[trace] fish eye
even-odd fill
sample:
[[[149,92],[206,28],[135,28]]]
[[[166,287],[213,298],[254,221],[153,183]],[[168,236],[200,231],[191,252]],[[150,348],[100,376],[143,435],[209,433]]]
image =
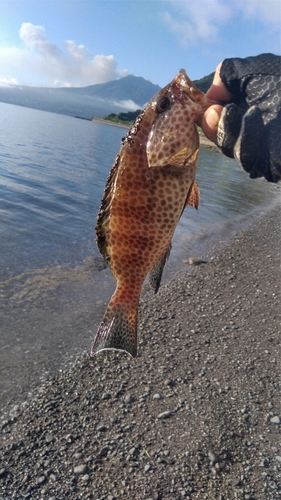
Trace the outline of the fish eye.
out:
[[[170,101],[168,97],[163,97],[157,102],[156,111],[159,113],[161,113],[165,111],[169,108],[170,104]]]

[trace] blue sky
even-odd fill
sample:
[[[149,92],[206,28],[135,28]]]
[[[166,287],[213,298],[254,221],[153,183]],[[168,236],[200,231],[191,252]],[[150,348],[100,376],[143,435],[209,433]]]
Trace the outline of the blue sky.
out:
[[[84,86],[116,79],[129,74],[141,76],[161,86],[166,85],[175,75],[181,67],[185,68],[191,79],[198,79],[214,71],[218,63],[226,57],[244,57],[265,52],[281,53],[281,0],[4,0],[0,0],[0,85],[69,86]]]

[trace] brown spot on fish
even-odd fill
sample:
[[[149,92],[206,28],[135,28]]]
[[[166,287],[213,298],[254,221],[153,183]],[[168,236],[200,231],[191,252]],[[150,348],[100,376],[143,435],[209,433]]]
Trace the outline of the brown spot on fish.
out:
[[[117,282],[116,289],[110,301],[104,317],[96,335],[92,349],[92,355],[103,349],[113,349],[124,350],[136,357],[137,352],[137,322],[139,298],[145,278],[150,272],[150,284],[156,293],[159,288],[164,267],[170,252],[172,237],[185,206],[199,207],[199,191],[195,181],[199,143],[199,139],[195,122],[212,103],[205,96],[189,79],[182,69],[171,83],[164,88],[151,100],[122,141],[122,145],[107,181],[96,225],[97,243],[104,258],[108,263]]]

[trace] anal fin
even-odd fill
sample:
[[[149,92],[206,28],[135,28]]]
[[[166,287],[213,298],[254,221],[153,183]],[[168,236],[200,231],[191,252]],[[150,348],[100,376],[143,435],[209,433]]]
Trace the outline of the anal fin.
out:
[[[168,249],[155,265],[150,272],[149,277],[149,281],[150,285],[154,291],[156,294],[160,286],[163,271],[165,264],[169,257],[171,249],[171,244]]]

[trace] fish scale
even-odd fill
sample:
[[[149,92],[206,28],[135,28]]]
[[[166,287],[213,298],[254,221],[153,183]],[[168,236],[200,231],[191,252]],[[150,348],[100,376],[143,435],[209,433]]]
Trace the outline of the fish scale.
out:
[[[145,278],[150,272],[150,283],[155,292],[159,289],[163,270],[171,248],[171,241],[177,224],[186,205],[190,205],[197,208],[199,203],[199,191],[195,181],[199,143],[199,138],[195,122],[212,103],[206,97],[189,79],[182,69],[171,83],[153,97],[123,140],[122,145],[108,178],[96,224],[97,243],[117,282],[115,291],[110,301],[93,343],[92,355],[104,349],[114,349],[126,351],[133,356],[137,356],[137,323],[139,299]]]

